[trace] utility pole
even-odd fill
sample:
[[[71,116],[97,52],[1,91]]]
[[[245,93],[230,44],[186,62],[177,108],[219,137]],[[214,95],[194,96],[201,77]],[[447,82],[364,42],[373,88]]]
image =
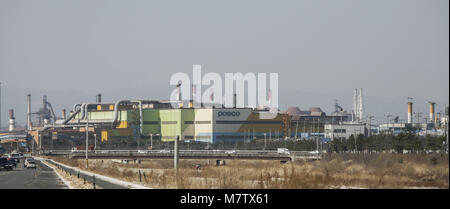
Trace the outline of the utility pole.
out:
[[[88,167],[88,147],[89,131],[89,118],[88,111],[85,113],[87,114],[86,117],[87,118],[86,123],[86,151],[85,155],[86,161],[86,170]],[[86,109],[87,111],[87,108]]]
[[[446,142],[447,154],[449,151],[449,135],[448,137],[449,133],[448,129],[449,123],[448,125],[449,121],[449,107],[446,106],[444,112],[445,110],[446,119],[445,128],[446,134],[445,132],[446,138]]]
[[[150,146],[153,151],[153,135],[154,134],[150,133],[151,145],[152,146]]]
[[[269,130],[269,139],[271,142],[272,138],[272,133],[270,128]]]
[[[384,115],[387,119],[387,125],[386,123],[387,131],[388,132],[390,132],[389,124],[390,122],[389,118],[393,115],[388,113],[387,112],[387,116],[386,114]]]
[[[417,112],[413,113],[417,116],[417,121],[419,124],[420,126],[420,119],[423,113],[421,112]]]
[[[267,133],[264,133],[264,150],[266,150],[266,137]]]
[[[96,136],[98,135],[96,133],[94,133],[94,150],[96,150],[96,141],[97,141],[97,137]],[[94,151],[95,152],[95,151]]]
[[[177,190],[178,188],[179,183],[178,176],[179,178],[178,174],[178,170],[179,156],[179,136],[177,136],[175,140],[174,153],[174,166],[176,182]]]
[[[415,116],[416,114],[417,120],[417,124],[416,128],[417,126],[419,131],[420,130],[418,133],[422,131],[422,128],[420,124],[420,118],[423,113],[421,112],[414,112]]]
[[[33,155],[34,153],[35,140],[33,136],[32,142],[32,146],[31,151]]]
[[[316,138],[315,136],[316,140],[316,148],[318,154],[319,152],[319,147],[318,132],[320,131],[316,130]],[[314,120],[313,121],[314,123]]]
[[[137,150],[141,149],[140,148],[140,133],[139,136],[137,138]]]

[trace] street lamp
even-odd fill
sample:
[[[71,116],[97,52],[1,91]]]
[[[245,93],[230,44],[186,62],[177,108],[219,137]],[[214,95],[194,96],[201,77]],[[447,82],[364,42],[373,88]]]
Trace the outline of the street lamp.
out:
[[[265,141],[264,146],[264,151],[266,148],[266,135],[268,134],[264,133],[264,140],[265,138],[264,143]]]

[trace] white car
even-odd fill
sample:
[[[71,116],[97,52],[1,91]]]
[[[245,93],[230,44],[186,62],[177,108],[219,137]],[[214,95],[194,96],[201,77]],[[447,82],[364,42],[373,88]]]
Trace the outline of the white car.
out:
[[[36,165],[34,160],[31,160],[27,162],[26,166],[27,170],[29,168],[35,168],[36,170]]]
[[[236,150],[228,150],[224,152],[227,154],[236,154]]]
[[[163,149],[165,150],[161,150],[158,152],[163,153],[171,153],[171,150],[167,149]]]
[[[26,167],[29,162],[32,161],[34,162],[34,159],[32,158],[26,158],[24,161],[24,167]]]

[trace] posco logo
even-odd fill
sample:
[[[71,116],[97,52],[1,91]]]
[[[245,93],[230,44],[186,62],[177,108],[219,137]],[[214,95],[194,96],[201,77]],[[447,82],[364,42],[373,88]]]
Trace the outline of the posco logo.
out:
[[[219,111],[218,114],[219,118],[221,116],[233,116],[237,117],[240,116],[240,112],[238,111]]]

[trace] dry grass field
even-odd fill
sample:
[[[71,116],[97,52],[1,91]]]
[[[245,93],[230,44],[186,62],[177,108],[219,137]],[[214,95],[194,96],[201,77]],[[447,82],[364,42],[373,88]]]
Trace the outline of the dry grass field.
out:
[[[319,189],[348,188],[394,189],[403,188],[449,188],[449,159],[447,154],[338,154],[326,154],[321,161],[280,163],[279,161],[267,160],[226,160],[226,165],[216,166],[214,160],[180,160],[179,179],[178,188],[184,188],[201,189],[205,188],[232,189]],[[110,160],[89,160],[89,171],[132,182],[141,183],[147,186],[155,188],[177,188],[173,167],[173,160],[147,160],[139,162],[130,161],[128,164]],[[52,158],[62,163],[84,169],[86,160],[76,160],[65,158]],[[197,164],[201,164],[200,169],[195,168]]]

